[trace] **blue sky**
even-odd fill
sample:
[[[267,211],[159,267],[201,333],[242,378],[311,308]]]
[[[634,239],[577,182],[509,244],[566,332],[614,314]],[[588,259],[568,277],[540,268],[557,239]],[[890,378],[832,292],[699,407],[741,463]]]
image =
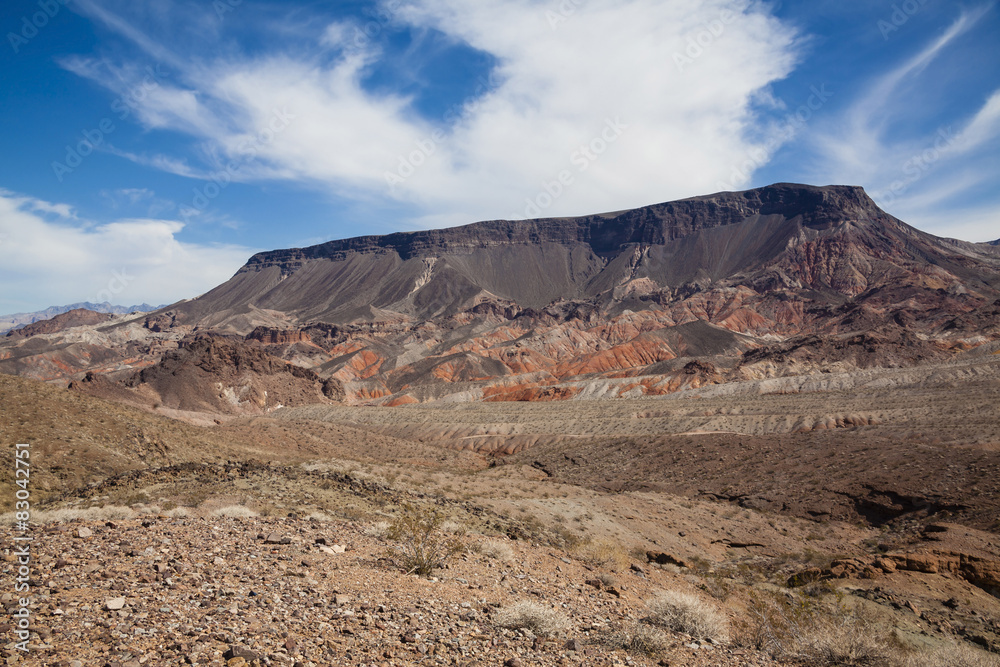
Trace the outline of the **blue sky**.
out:
[[[756,2],[752,0],[430,0],[261,2],[248,0],[7,0],[0,9],[0,155],[0,313],[88,300],[121,304],[170,302],[196,296],[228,278],[256,250],[309,245],[336,238],[461,224],[478,220],[585,214],[782,181],[862,185],[887,211],[928,232],[977,242],[1000,238],[1000,9],[994,1],[949,2],[944,0]]]

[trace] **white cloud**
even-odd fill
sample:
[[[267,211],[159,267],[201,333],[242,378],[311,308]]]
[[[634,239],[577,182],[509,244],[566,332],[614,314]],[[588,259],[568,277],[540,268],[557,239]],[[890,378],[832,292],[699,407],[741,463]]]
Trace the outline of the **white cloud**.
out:
[[[954,139],[954,147],[956,151],[965,152],[975,149],[995,139],[1000,133],[1000,90],[996,90],[990,97],[983,106]]]
[[[478,92],[458,114],[433,124],[415,113],[407,96],[367,91],[362,82],[368,67],[382,56],[372,43],[354,39],[352,25],[336,23],[313,37],[313,48],[238,59],[232,57],[180,58],[106,9],[85,2],[81,9],[174,68],[175,83],[161,84],[140,102],[138,117],[147,127],[184,132],[201,142],[211,170],[245,156],[247,142],[264,134],[277,113],[291,118],[286,128],[256,146],[252,161],[235,179],[277,178],[316,183],[341,196],[355,199],[388,198],[413,204],[416,217],[426,226],[524,214],[529,199],[536,201],[540,215],[568,215],[645,204],[711,190],[766,141],[748,141],[745,131],[755,123],[753,103],[767,97],[766,86],[788,75],[796,61],[796,32],[768,14],[763,5],[735,0],[592,0],[557,4],[527,0],[413,0],[390,17],[417,30],[436,30],[496,59],[495,86]],[[75,64],[73,69],[121,94],[126,67],[113,70]],[[160,156],[149,158],[120,154],[180,174],[197,176],[182,160]],[[547,194],[563,171],[573,180],[554,198]],[[386,174],[406,175],[390,189]],[[591,143],[593,160],[584,152]]]
[[[955,114],[932,125],[925,117],[925,105],[914,103],[913,90],[937,90],[942,97],[948,94],[947,73],[930,68],[987,14],[992,5],[984,5],[974,10],[962,12],[940,35],[931,40],[913,56],[874,79],[840,115],[818,123],[809,138],[814,156],[803,177],[810,182],[864,184],[874,199],[890,213],[929,232],[978,240],[988,240],[991,223],[997,219],[986,210],[997,210],[998,201],[993,201],[985,208],[968,209],[970,192],[982,201],[981,189],[995,176],[996,139],[1000,133],[1000,90],[993,92],[974,114]],[[901,127],[919,127],[900,132]]]
[[[18,312],[79,301],[107,301],[122,305],[171,302],[199,294],[226,280],[243,264],[253,250],[233,245],[208,246],[182,242],[177,237],[184,225],[176,220],[130,219],[95,225],[70,221],[66,215],[56,221],[46,220],[37,212],[51,210],[59,214],[67,210],[61,205],[51,205],[0,190],[0,282],[5,286],[0,312]]]

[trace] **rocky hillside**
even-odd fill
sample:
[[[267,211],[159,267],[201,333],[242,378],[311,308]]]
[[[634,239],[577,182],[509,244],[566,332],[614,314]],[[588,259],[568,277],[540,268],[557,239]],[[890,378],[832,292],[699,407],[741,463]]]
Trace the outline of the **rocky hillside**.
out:
[[[1000,257],[990,246],[940,239],[914,229],[880,210],[861,188],[779,185],[743,192],[718,194],[605,215],[520,222],[491,221],[450,229],[350,239],[310,247],[257,254],[231,280],[202,297],[169,310],[170,325],[210,326],[254,337],[278,355],[343,381],[351,400],[396,404],[450,397],[468,400],[535,400],[667,393],[704,384],[811,371],[905,365],[941,359],[1000,335]]]
[[[16,329],[7,332],[7,337],[22,337],[26,338],[42,334],[56,333],[66,329],[81,326],[102,324],[114,318],[112,314],[96,312],[83,308],[78,308],[67,311],[50,319],[40,320]]]
[[[517,222],[491,221],[448,229],[355,238],[255,255],[233,278],[203,296],[153,313],[143,319],[42,342],[0,344],[0,370],[45,379],[79,377],[88,370],[119,373],[154,362],[196,330],[242,337],[270,354],[343,383],[347,401],[394,405],[437,400],[505,401],[654,395],[738,380],[940,362],[1000,337],[1000,253],[996,246],[943,239],[918,231],[879,209],[860,187],[780,184],[743,192],[727,192],[611,214]]]
[[[53,306],[41,311],[17,313],[0,315],[0,334],[33,323],[51,319],[59,315],[70,311],[82,309],[104,314],[120,315],[138,312],[149,312],[165,306],[153,306],[145,303],[131,306],[118,306],[105,302],[100,304],[89,302],[81,302],[63,306]]]
[[[150,403],[173,410],[222,414],[266,413],[282,407],[320,403],[343,398],[343,390],[338,381],[332,378],[322,380],[313,371],[291,364],[266,353],[258,346],[236,339],[207,336],[197,338],[174,351],[166,353],[159,362],[127,377],[120,384],[109,381],[102,376],[88,373],[83,381],[72,383],[71,388],[110,399],[118,398],[140,403]]]

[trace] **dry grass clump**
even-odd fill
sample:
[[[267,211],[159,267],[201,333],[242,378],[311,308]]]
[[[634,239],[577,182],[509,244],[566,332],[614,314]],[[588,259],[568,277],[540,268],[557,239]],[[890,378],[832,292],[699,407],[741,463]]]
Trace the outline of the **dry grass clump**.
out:
[[[389,521],[381,521],[373,522],[364,527],[363,532],[364,535],[381,540],[387,539],[391,525]]]
[[[862,606],[849,607],[842,604],[824,605],[803,597],[775,594],[754,596],[749,607],[751,621],[744,629],[741,643],[770,653],[773,657],[822,666],[852,665],[878,667],[893,667],[905,665],[906,653],[886,623]]]
[[[479,544],[479,551],[484,555],[495,560],[507,563],[514,561],[515,557],[513,549],[505,542],[499,540],[491,539],[483,542]]]
[[[333,521],[335,518],[321,511],[314,511],[304,518],[307,520],[316,522],[325,523]]]
[[[191,512],[189,508],[181,506],[178,506],[166,511],[165,515],[171,518],[185,518],[191,516]]]
[[[216,517],[239,518],[253,518],[259,516],[258,513],[242,505],[230,505],[214,509],[209,516]]]
[[[532,601],[523,600],[498,610],[493,621],[500,627],[511,629],[527,629],[539,636],[546,636],[558,633],[569,626],[569,620],[561,612]]]
[[[928,651],[915,652],[901,657],[895,661],[893,667],[1000,667],[1000,657],[985,652],[960,642],[952,642],[948,646]]]
[[[158,515],[163,513],[163,510],[161,506],[156,504],[150,504],[139,503],[131,505],[131,508],[137,513],[141,515]]]
[[[623,570],[628,567],[631,561],[628,551],[617,542],[603,539],[581,543],[572,548],[572,552],[576,557],[588,564],[597,567],[606,567],[613,570]]]
[[[730,639],[728,618],[713,605],[692,594],[676,591],[662,591],[657,593],[646,603],[650,613],[649,622],[681,632],[685,632],[695,638],[712,640],[717,643],[728,643]]]
[[[654,656],[666,650],[671,644],[670,638],[663,632],[657,628],[639,623],[635,623],[620,629],[608,631],[600,635],[598,639],[601,643],[613,649],[619,649],[631,653]]]
[[[51,510],[32,510],[30,514],[30,522],[42,524],[46,523],[67,522],[76,520],[83,521],[95,521],[122,520],[135,518],[137,514],[132,508],[118,505],[105,505],[107,506],[84,508],[63,508]],[[8,512],[0,516],[0,524],[13,525],[16,520],[16,512]]]
[[[454,535],[465,535],[468,531],[464,524],[452,520],[448,520],[441,523],[440,529],[444,532]]]

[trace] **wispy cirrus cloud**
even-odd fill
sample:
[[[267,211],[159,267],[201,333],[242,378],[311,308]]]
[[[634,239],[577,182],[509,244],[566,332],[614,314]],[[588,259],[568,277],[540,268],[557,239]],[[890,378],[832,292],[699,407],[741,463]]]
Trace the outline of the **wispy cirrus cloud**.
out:
[[[988,220],[1000,221],[1000,195],[990,204],[982,204],[980,189],[995,177],[1000,135],[1000,88],[989,93],[976,111],[936,109],[933,104],[920,105],[915,91],[934,91],[937,98],[949,95],[949,72],[945,66],[934,67],[995,8],[992,3],[960,12],[950,25],[902,63],[873,78],[842,113],[819,123],[808,139],[812,166],[805,172],[814,182],[863,183],[876,201],[890,212],[935,234],[954,235],[959,227],[973,239],[986,240],[990,234]],[[973,193],[978,203],[971,206],[962,198]],[[975,223],[961,224],[961,215],[968,215]],[[940,116],[931,122],[932,111]]]

